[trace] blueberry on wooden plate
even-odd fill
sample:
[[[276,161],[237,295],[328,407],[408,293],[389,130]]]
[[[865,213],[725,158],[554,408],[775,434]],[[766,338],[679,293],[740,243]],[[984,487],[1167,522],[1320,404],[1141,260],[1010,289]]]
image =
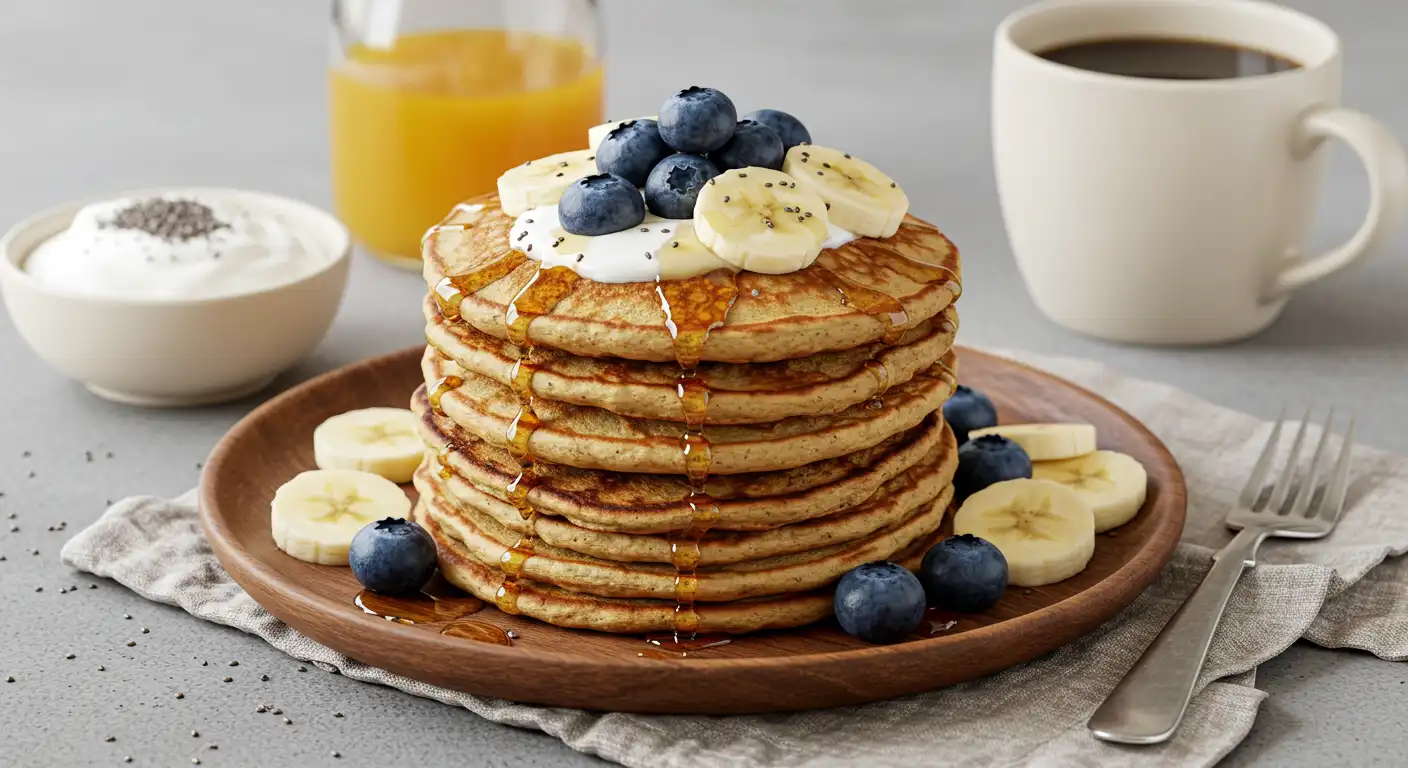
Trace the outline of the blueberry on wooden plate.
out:
[[[985,611],[1002,597],[1008,581],[1008,568],[1006,558],[995,545],[970,533],[949,538],[934,545],[924,556],[919,573],[929,604],[945,610],[968,613]]]
[[[385,518],[362,528],[352,539],[349,554],[349,564],[355,577],[367,589],[384,594],[404,594],[420,589],[433,575],[437,566],[436,544],[430,534],[417,523],[400,518]]]
[[[837,584],[834,600],[835,615],[843,630],[860,639],[874,643],[893,643],[913,632],[920,624],[926,605],[924,589],[917,577],[902,566],[891,562],[877,561],[858,566],[845,574]]]
[[[645,185],[644,194],[647,207],[654,215],[672,219],[693,219],[695,204],[700,191],[708,181],[720,173],[719,167],[703,156],[679,153],[670,155],[658,163],[650,173]]]
[[[1032,463],[1026,451],[1014,441],[998,435],[989,435],[976,438],[962,445],[958,451],[959,462],[953,478],[955,500],[961,503],[973,494],[999,482],[1021,478],[1031,478],[1033,473]]]
[[[658,116],[659,132],[664,141],[679,152],[692,153],[710,152],[723,146],[733,134],[738,119],[735,106],[727,96],[715,89],[692,86],[674,93],[662,106]]]
[[[752,120],[743,120],[738,122],[732,137],[720,148],[710,153],[709,157],[720,169],[725,170],[752,167],[762,167],[777,170],[781,169],[785,153],[783,142],[775,131],[766,125]]]
[[[563,229],[572,234],[591,236],[604,235],[635,227],[644,220],[645,206],[640,193],[634,184],[623,178],[609,174],[598,174],[585,177],[570,185],[561,197],[558,207],[559,220]]]
[[[992,427],[998,424],[997,411],[991,400],[985,394],[966,386],[958,385],[953,394],[943,405],[941,413],[952,429],[960,445],[966,443],[971,431]]]
[[[637,187],[644,186],[651,171],[660,161],[671,154],[672,150],[661,138],[656,120],[637,119],[623,122],[609,132],[596,149],[595,160],[597,168],[603,173],[612,174],[625,179]]]
[[[752,120],[767,126],[775,131],[783,143],[784,151],[798,145],[811,143],[811,136],[800,120],[788,113],[772,109],[761,109],[749,113],[743,116],[742,121]]]

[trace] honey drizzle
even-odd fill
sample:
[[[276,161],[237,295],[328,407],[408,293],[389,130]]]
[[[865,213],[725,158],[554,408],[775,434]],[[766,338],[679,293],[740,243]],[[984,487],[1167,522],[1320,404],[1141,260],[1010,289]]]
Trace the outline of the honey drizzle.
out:
[[[461,319],[460,306],[465,297],[473,294],[508,275],[527,261],[527,256],[521,252],[510,250],[502,255],[498,260],[489,263],[467,273],[444,277],[433,287],[433,294],[442,314],[447,320],[454,321]]]
[[[433,412],[442,418],[445,414],[441,405],[443,396],[449,392],[462,386],[464,382],[461,377],[454,375],[447,375],[437,380],[432,386],[428,395],[428,400]]]
[[[509,384],[519,401],[519,410],[505,432],[506,447],[520,468],[520,473],[504,490],[524,521],[525,529],[515,544],[502,553],[500,564],[504,579],[494,598],[497,606],[504,613],[517,614],[522,589],[519,580],[523,577],[527,561],[535,554],[538,512],[527,496],[538,483],[537,459],[532,454],[529,443],[532,435],[543,423],[534,408],[533,377],[538,368],[529,358],[532,346],[528,330],[532,320],[548,313],[575,288],[579,276],[566,267],[553,267],[545,269],[541,267],[510,303],[505,315],[505,328],[518,356],[509,374]]]
[[[841,276],[815,262],[812,267],[819,278],[839,292],[842,305],[855,308],[880,322],[883,328],[882,342],[887,345],[896,345],[910,328],[910,319],[905,309],[894,297]]]
[[[697,569],[701,558],[700,541],[721,516],[717,502],[705,492],[712,461],[712,448],[704,432],[710,393],[707,383],[696,373],[709,332],[723,324],[737,297],[737,274],[729,270],[716,270],[705,275],[686,279],[657,281],[657,289],[666,328],[671,337],[676,360],[681,369],[677,382],[677,393],[685,423],[681,446],[690,492],[687,502],[690,509],[690,524],[669,536],[671,561],[676,570],[674,586],[676,604],[673,621],[673,639],[675,643],[697,637],[700,617],[694,607],[698,589]]]
[[[876,382],[876,390],[871,397],[878,398],[883,397],[890,387],[890,379],[887,367],[879,361],[872,358],[866,360],[864,364],[865,369],[869,372]]]

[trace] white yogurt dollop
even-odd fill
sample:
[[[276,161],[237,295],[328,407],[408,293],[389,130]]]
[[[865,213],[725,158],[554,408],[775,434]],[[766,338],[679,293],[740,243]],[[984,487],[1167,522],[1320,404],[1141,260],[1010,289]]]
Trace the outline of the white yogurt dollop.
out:
[[[40,244],[26,259],[23,269],[39,282],[76,293],[116,298],[167,299],[204,299],[262,290],[293,282],[318,271],[328,263],[329,255],[321,252],[312,239],[300,233],[277,213],[252,209],[231,198],[204,192],[182,192],[178,190],[152,198],[124,198],[92,204],[81,209],[67,229]]]
[[[590,280],[603,283],[654,282],[658,279],[679,279],[701,275],[720,268],[730,268],[727,263],[707,251],[694,234],[692,219],[666,219],[647,213],[641,224],[630,229],[599,236],[574,235],[562,229],[556,204],[533,209],[518,216],[509,234],[509,246],[540,262],[543,268],[563,266]],[[856,239],[856,235],[828,223],[828,235],[822,249],[837,248]]]

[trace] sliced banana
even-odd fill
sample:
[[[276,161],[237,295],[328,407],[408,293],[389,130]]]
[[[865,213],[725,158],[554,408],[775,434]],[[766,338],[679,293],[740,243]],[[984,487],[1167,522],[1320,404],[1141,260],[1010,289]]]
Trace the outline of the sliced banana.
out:
[[[840,228],[865,237],[886,238],[895,234],[908,211],[909,202],[906,194],[892,179],[869,163],[837,150],[819,146],[803,144],[794,147],[786,153],[782,170],[795,178],[800,186],[814,191],[828,204],[830,222]]]
[[[1087,424],[1071,423],[1067,424],[1029,424],[1003,425],[971,431],[968,436],[970,440],[987,435],[999,435],[1014,441],[1024,449],[1033,462],[1069,459],[1089,454],[1097,450],[1097,434],[1093,425]]]
[[[1070,488],[1083,498],[1092,509],[1096,532],[1100,533],[1124,524],[1137,514],[1145,501],[1147,490],[1147,472],[1139,462],[1126,454],[1102,450],[1068,460],[1037,462],[1033,464],[1033,477],[1052,481]]]
[[[749,167],[728,171],[716,177],[704,186],[697,198],[694,213],[694,229],[701,243],[720,258],[737,268],[771,274],[789,273],[808,266],[816,259],[827,236],[827,215],[824,202],[785,173],[765,168]]]
[[[1094,552],[1094,516],[1088,504],[1072,489],[1047,480],[1017,479],[998,483],[970,496],[954,516],[954,535],[971,534],[994,543],[1008,561],[1009,584],[1032,587],[1058,582],[1076,575],[1085,568]]]
[[[356,533],[369,523],[385,517],[406,518],[412,509],[410,500],[398,485],[378,475],[353,470],[319,469],[301,473],[277,489],[271,505],[271,527],[274,540],[279,549],[298,560],[321,565],[347,565],[349,545]]]
[[[597,173],[594,149],[585,149],[561,153],[528,162],[510,169],[500,176],[497,183],[501,208],[508,216],[517,216],[526,211],[540,206],[556,204],[569,185],[581,178]]]
[[[316,465],[322,469],[343,469],[358,470],[379,475],[395,483],[405,483],[410,481],[424,453],[424,444],[419,436],[419,419],[411,410],[386,407],[374,407],[346,412],[327,419],[314,430],[313,439]]]
[[[589,148],[594,151],[597,148],[608,133],[624,123],[634,120],[657,120],[659,116],[651,115],[619,120],[609,121],[605,123],[589,128],[588,132]]]

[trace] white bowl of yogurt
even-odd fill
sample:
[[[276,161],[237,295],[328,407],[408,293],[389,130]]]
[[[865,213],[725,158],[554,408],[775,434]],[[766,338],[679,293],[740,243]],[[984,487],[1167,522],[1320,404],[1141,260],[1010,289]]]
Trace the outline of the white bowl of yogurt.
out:
[[[61,205],[21,221],[0,238],[0,291],[15,328],[41,359],[103,398],[139,405],[182,406],[227,401],[256,392],[313,350],[328,330],[345,290],[351,237],[336,217],[309,204],[265,193],[219,188],[162,188]]]

